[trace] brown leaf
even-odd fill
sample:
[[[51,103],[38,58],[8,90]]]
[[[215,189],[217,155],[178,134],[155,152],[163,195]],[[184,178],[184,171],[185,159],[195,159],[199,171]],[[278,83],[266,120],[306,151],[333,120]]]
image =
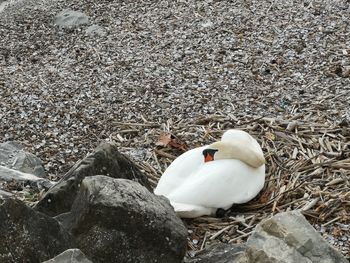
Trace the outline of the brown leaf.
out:
[[[182,151],[186,151],[187,150],[187,146],[183,143],[179,143],[174,140],[172,140],[169,142],[169,146],[173,147],[174,148],[178,149]]]
[[[156,143],[157,146],[168,147],[169,147],[183,151],[186,151],[187,149],[187,147],[185,143],[182,143],[178,140],[174,138],[169,134],[161,133],[158,140]]]
[[[163,133],[161,134],[160,135],[158,141],[156,143],[157,146],[160,146],[167,147],[171,141],[171,135]]]
[[[267,203],[270,199],[271,195],[272,195],[273,191],[272,189],[266,189],[261,195],[259,198],[258,202],[263,204]]]

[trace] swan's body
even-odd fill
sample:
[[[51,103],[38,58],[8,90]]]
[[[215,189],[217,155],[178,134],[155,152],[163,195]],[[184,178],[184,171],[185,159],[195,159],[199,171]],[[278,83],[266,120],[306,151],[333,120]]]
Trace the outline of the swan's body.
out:
[[[158,184],[154,192],[158,195],[165,195],[170,201],[175,210],[180,217],[187,217],[191,218],[206,215],[214,214],[218,208],[228,209],[234,204],[243,203],[247,202],[256,196],[264,186],[265,176],[265,162],[262,150],[256,140],[246,133],[238,130],[229,130],[222,135],[222,140],[207,146],[199,147],[184,153],[176,159],[166,170],[160,179]],[[213,161],[204,162],[203,151],[214,148]]]

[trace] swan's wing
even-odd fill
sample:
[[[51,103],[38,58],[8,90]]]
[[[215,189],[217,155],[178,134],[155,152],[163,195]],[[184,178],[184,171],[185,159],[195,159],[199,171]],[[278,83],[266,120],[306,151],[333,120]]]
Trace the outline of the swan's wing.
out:
[[[226,208],[230,206],[234,203],[241,203],[246,202],[254,198],[264,185],[265,175],[265,167],[264,165],[258,168],[253,168],[238,160],[218,160],[204,164],[194,175],[193,175],[180,186],[167,196],[171,202],[175,202],[215,208]]]
[[[173,207],[177,215],[182,218],[193,218],[205,215],[210,215],[215,213],[216,209],[200,206],[193,205],[189,204],[185,204],[181,203],[171,202],[171,204]]]
[[[167,196],[171,192],[178,187],[201,166],[204,162],[204,158],[202,152],[207,146],[196,148],[186,152],[174,160],[166,170],[161,177],[154,191],[155,194]]]

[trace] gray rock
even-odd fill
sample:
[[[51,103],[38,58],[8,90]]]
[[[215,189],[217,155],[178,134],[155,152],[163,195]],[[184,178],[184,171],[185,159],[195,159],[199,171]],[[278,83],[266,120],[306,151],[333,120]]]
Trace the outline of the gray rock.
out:
[[[342,255],[328,244],[307,221],[301,213],[297,211],[291,211],[278,214],[258,224],[252,235],[249,238],[246,244],[242,245],[238,245],[222,244],[212,247],[206,249],[194,258],[185,260],[188,263],[268,263],[295,263],[299,262],[308,263],[344,263],[348,262]]]
[[[92,263],[85,255],[85,254],[78,249],[68,249],[60,254],[54,258],[44,262],[42,263]]]
[[[240,244],[239,245],[233,244],[222,244],[224,243],[212,246],[206,249],[199,254],[198,253],[194,259],[188,259],[184,262],[189,263],[227,263],[249,263],[251,262],[248,254],[246,245]]]
[[[71,247],[75,246],[69,233],[64,230],[60,225],[58,221],[32,209],[19,200],[8,198],[6,199],[0,199],[0,257],[0,263],[21,262],[41,262],[49,259]]]
[[[139,183],[124,179],[114,179],[106,176],[98,175],[99,176],[88,177],[83,180],[79,193],[73,205],[70,215],[64,215],[62,223],[73,234],[79,248],[95,263],[104,262],[131,262],[135,263],[162,262],[181,262],[186,250],[187,241],[187,231],[181,220],[177,217],[170,204],[166,198],[154,195]]]
[[[3,11],[6,7],[8,5],[8,1],[6,0],[0,0],[0,13],[3,12]]]
[[[248,238],[247,245],[251,248],[252,256],[258,262],[268,262],[289,263],[302,262],[309,263],[313,262],[322,263],[344,263],[348,262],[342,255],[328,244],[316,231],[308,222],[300,212],[296,211],[291,211],[278,214],[273,217],[258,224],[252,235]]]
[[[46,189],[46,190],[56,184],[55,182],[39,177],[36,176],[32,174],[25,173],[5,167],[0,165],[0,180],[9,182],[13,182],[14,181],[19,183],[23,183],[24,185],[28,185],[32,188],[37,190]]]
[[[54,24],[59,27],[62,28],[72,29],[80,26],[89,23],[89,19],[87,15],[83,13],[78,11],[69,10],[65,10],[56,15],[56,16],[54,20]]]
[[[14,195],[10,192],[5,191],[0,189],[0,200],[2,198],[3,199],[8,198],[13,196]]]
[[[16,170],[26,173],[33,174],[37,176],[42,178],[46,177],[46,174],[44,168],[40,159],[34,155],[23,150],[23,146],[18,143],[14,141],[9,141],[4,143],[0,144],[0,165]]]
[[[34,208],[51,216],[55,216],[67,212],[69,212],[77,194],[81,181],[87,176],[92,176],[100,174],[116,178],[121,178],[130,179],[138,182],[151,190],[147,177],[126,157],[119,152],[116,145],[107,143],[104,143],[97,147],[95,151],[79,162],[68,172],[60,182],[51,188],[37,204]]]
[[[88,27],[85,32],[86,32],[87,35],[94,36],[105,36],[107,34],[105,29],[102,27],[98,25],[92,25]]]

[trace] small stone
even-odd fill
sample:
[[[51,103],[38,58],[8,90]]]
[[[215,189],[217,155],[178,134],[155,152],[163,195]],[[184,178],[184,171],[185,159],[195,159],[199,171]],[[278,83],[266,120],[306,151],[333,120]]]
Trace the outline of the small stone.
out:
[[[94,36],[101,36],[101,37],[106,35],[107,34],[105,29],[102,27],[98,25],[92,25],[88,27],[85,32],[86,32],[87,35]]]
[[[85,24],[88,24],[89,20],[88,16],[83,13],[78,11],[69,10],[65,10],[55,16],[54,24],[60,27],[61,28],[66,28],[70,29],[78,27]]]

